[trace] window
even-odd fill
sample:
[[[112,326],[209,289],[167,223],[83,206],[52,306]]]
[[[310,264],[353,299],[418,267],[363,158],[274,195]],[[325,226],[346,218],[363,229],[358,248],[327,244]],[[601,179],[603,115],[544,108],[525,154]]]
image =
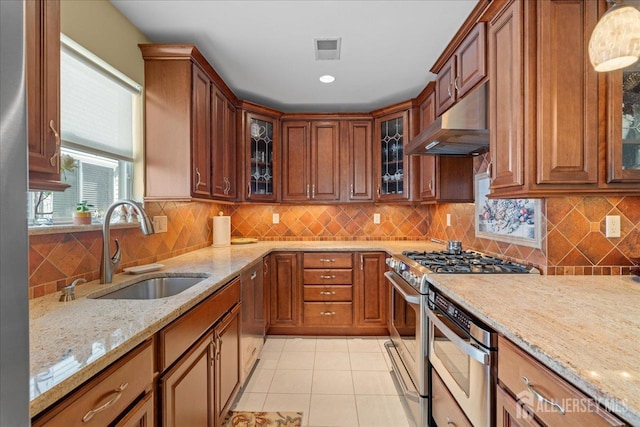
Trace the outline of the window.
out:
[[[94,218],[100,219],[101,214],[116,200],[131,197],[135,124],[140,116],[140,86],[118,71],[65,36],[61,35],[61,95],[62,180],[71,186],[63,192],[30,192],[28,199],[28,216],[34,224],[46,224],[70,222],[77,203],[85,200],[94,207]]]

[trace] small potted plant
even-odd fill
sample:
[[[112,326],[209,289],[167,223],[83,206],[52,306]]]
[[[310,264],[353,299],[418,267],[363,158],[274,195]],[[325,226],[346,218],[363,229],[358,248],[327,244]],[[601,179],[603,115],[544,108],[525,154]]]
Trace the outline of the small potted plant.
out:
[[[91,212],[90,208],[93,208],[93,205],[89,204],[85,199],[81,202],[77,203],[75,212],[73,212],[73,221],[74,225],[84,225],[91,224]]]

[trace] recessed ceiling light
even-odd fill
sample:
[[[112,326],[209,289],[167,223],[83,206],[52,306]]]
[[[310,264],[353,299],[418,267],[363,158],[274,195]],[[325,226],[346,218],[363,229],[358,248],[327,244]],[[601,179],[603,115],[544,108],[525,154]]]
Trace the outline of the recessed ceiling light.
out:
[[[324,83],[331,83],[335,81],[335,77],[331,75],[324,75],[320,77],[319,80]]]

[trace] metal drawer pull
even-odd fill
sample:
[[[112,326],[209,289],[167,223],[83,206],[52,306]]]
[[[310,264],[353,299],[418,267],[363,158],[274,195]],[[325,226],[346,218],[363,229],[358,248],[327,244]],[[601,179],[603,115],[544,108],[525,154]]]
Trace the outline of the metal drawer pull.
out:
[[[257,272],[253,272],[250,277],[250,280],[254,280],[257,276]]]
[[[337,293],[334,291],[319,291],[320,295],[334,295]]]
[[[196,189],[201,183],[201,175],[198,168],[195,169],[195,170],[197,177],[197,181],[195,185]]]
[[[128,387],[128,383],[122,383],[118,388],[113,391],[117,394],[113,398],[104,404],[94,409],[90,410],[83,416],[82,421],[85,422],[89,422],[95,414],[96,414],[107,409],[113,405],[119,400],[122,395],[123,391]]]
[[[331,263],[335,263],[335,259],[320,259],[320,262]]]
[[[525,376],[523,376],[522,379],[526,386],[529,392],[531,392],[535,399],[543,403],[549,404],[552,408],[556,408],[558,412],[565,416],[565,410],[557,403],[547,398],[535,390],[534,386],[530,383],[529,379]]]
[[[320,312],[321,315],[326,316],[335,316],[336,314],[336,312],[332,311],[328,311],[324,312]]]
[[[321,275],[320,278],[323,279],[335,279],[336,277],[336,275]]]
[[[456,424],[452,421],[451,421],[449,417],[446,418],[447,424],[447,426],[451,426],[456,427]]]

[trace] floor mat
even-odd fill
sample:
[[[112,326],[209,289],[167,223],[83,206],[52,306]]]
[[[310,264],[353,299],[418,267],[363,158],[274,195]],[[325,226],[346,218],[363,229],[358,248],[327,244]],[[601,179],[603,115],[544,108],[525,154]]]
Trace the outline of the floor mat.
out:
[[[302,412],[262,412],[240,411],[231,411],[228,416],[223,425],[223,427],[261,427],[265,426],[272,427],[300,427],[302,424]]]

